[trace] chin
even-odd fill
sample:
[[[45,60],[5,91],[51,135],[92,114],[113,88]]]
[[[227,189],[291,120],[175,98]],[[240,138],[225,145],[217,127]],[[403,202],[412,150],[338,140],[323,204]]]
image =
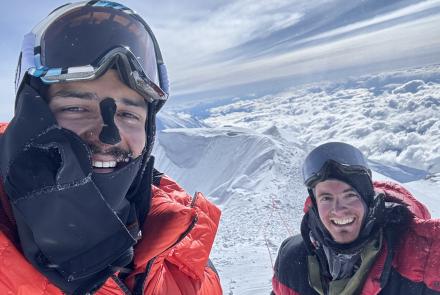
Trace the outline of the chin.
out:
[[[352,242],[356,240],[358,236],[359,235],[349,235],[343,236],[339,235],[337,238],[333,237],[334,241],[340,244],[347,244]]]

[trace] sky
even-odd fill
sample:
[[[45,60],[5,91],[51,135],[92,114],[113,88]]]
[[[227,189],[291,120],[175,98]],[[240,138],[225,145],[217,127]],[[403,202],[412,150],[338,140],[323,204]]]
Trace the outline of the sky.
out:
[[[437,63],[440,51],[440,0],[421,1],[407,0],[380,1],[366,0],[353,1],[337,0],[271,0],[263,1],[241,0],[210,1],[194,0],[180,1],[174,0],[152,1],[127,0],[121,2],[141,14],[152,27],[160,44],[169,72],[172,94],[169,106],[178,107],[185,104],[210,101],[221,98],[240,97],[272,93],[281,89],[306,82],[337,78]],[[0,81],[0,121],[12,118],[14,91],[13,80],[22,36],[53,9],[66,2],[57,0],[43,1],[16,0],[9,5],[9,13],[4,15],[0,21],[1,46],[3,54]]]

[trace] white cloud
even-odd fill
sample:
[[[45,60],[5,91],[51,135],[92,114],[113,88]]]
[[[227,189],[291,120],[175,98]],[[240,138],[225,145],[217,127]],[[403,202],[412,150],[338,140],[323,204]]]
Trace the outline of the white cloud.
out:
[[[190,66],[192,67],[197,66],[197,63],[213,54],[218,53],[245,43],[255,38],[264,38],[273,32],[284,28],[291,25],[299,20],[302,16],[301,12],[296,13],[292,13],[291,9],[284,10],[282,9],[291,2],[287,0],[273,0],[262,2],[257,2],[249,0],[242,0],[233,2],[203,15],[196,19],[185,18],[181,19],[172,19],[161,27],[156,28],[164,51],[169,59],[168,62],[171,68],[178,72]]]
[[[399,9],[383,15],[379,15],[369,19],[357,22],[316,35],[312,37],[304,39],[297,43],[304,43],[325,38],[333,37],[337,36],[341,34],[352,32],[359,29],[364,29],[370,27],[374,25],[382,24],[388,21],[395,20],[399,18],[409,16],[432,9],[440,7],[440,1],[438,0],[429,1],[420,3]]]

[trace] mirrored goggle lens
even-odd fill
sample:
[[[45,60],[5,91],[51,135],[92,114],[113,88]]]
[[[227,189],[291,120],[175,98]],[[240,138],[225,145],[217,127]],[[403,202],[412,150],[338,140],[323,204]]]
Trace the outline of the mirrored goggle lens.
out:
[[[125,47],[131,51],[142,68],[143,72],[148,79],[159,85],[158,78],[156,57],[153,40],[144,25],[134,15],[130,15],[116,9],[105,7],[84,6],[68,12],[57,19],[46,29],[41,39],[41,61],[42,65],[48,68],[61,68],[66,69],[72,67],[78,67],[90,65],[96,67],[98,62],[111,50],[118,47]]]
[[[346,171],[355,170],[357,171],[362,170],[368,171],[368,165],[366,160],[360,151],[352,146],[344,143],[329,143],[318,147],[309,154],[303,164],[303,179],[305,184],[307,185],[315,179],[320,177],[320,173],[327,162],[336,162],[340,167]]]
[[[162,90],[159,86],[141,74],[144,72],[141,70],[137,60],[129,50],[124,47],[119,47],[109,52],[98,62],[98,66],[96,68],[91,66],[85,67],[70,67],[67,72],[62,73],[57,69],[50,70],[46,73],[37,77],[40,77],[42,81],[48,84],[70,81],[93,80],[101,75],[110,68],[116,69],[119,73],[122,80],[131,88],[137,91],[149,102],[152,102],[156,100],[167,100],[168,94]],[[33,73],[35,76],[40,73]]]
[[[366,177],[366,179],[371,179],[371,172],[368,168],[364,166],[352,165],[350,166],[346,165],[342,165],[332,160],[328,160],[322,167],[318,172],[314,173],[308,178],[304,178],[304,183],[307,187],[312,188],[319,182],[330,178],[334,178],[342,180],[348,178],[350,179],[353,175],[360,176],[362,175]]]

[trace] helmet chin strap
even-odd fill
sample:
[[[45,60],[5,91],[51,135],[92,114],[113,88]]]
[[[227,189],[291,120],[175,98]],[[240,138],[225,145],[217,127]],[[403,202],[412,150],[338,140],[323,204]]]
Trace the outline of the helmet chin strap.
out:
[[[117,110],[117,106],[113,98],[106,98],[100,102],[100,110],[104,125],[100,133],[99,137],[100,141],[106,144],[114,145],[120,142],[121,140],[120,134],[118,128],[115,123],[114,118],[115,114]]]

